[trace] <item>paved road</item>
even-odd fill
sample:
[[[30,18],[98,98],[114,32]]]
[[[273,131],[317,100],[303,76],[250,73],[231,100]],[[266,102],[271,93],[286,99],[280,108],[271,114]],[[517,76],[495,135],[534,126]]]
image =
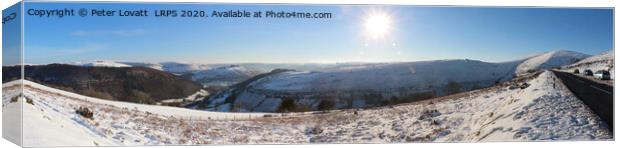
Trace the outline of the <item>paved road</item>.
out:
[[[565,72],[553,71],[554,73],[568,88],[574,94],[580,99],[591,109],[603,119],[609,126],[611,131],[613,132],[613,110],[614,112],[613,103],[613,86],[603,84]]]

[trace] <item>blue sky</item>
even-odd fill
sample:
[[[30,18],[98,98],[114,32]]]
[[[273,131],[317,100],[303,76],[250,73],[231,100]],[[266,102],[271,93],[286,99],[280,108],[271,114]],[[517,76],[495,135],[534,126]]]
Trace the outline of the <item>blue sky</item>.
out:
[[[2,11],[4,12],[2,16],[10,16],[10,14],[15,13],[15,18],[11,20],[5,22],[2,26],[3,31],[2,34],[3,38],[2,51],[2,65],[16,65],[20,63],[20,48],[19,50],[21,37],[20,28],[21,26],[19,22],[21,21],[21,15],[18,13],[21,8],[19,4],[15,4]]]
[[[120,9],[144,9],[153,10],[169,8],[182,9],[196,9],[225,11],[230,10],[264,11],[268,10],[308,12],[332,12],[332,18],[326,19],[233,18],[201,18],[111,17],[76,17],[50,18],[34,16],[25,16],[25,59],[27,63],[46,63],[102,60],[141,61],[149,62],[178,61],[201,63],[297,63],[322,62],[388,62],[448,59],[462,59],[466,58],[492,62],[510,61],[553,50],[570,50],[590,54],[596,54],[613,48],[613,11],[609,9],[514,8],[389,6],[341,5],[300,5],[178,4],[107,4],[27,3],[26,8],[43,9],[59,8]],[[384,14],[390,18],[389,31],[380,38],[369,37],[365,27],[365,21],[375,13]]]

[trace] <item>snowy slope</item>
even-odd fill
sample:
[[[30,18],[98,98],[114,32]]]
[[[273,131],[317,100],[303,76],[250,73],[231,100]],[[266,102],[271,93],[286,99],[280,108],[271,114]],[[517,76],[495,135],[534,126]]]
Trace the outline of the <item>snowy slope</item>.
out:
[[[613,80],[614,77],[614,50],[610,50],[587,58],[575,63],[564,67],[570,69],[574,69],[576,68],[580,70],[580,71],[584,71],[585,69],[589,69],[595,72],[599,70],[606,70],[610,71],[610,73]]]
[[[343,67],[317,72],[286,72],[263,80],[254,84],[258,89],[285,91],[310,91],[349,90],[370,90],[385,89],[407,87],[418,87],[422,88],[430,86],[437,86],[446,84],[450,81],[461,82],[488,82],[493,83],[499,80],[506,80],[512,78],[510,73],[513,69],[513,64],[501,64],[489,63],[472,60],[443,60],[439,61],[433,61],[387,64],[379,64]]]
[[[531,84],[528,88],[511,93],[488,94],[489,98],[487,101],[486,96],[477,101],[482,101],[478,107],[485,108],[490,108],[483,114],[473,115],[480,117],[471,126],[475,129],[480,129],[479,141],[505,141],[505,139],[522,140],[586,140],[602,138],[611,138],[612,135],[603,121],[597,116],[580,100],[567,89],[558,78],[549,71],[546,71],[537,78],[527,82]]]
[[[96,61],[84,62],[79,62],[69,63],[72,65],[76,65],[90,67],[131,67],[130,65],[124,64],[120,62],[118,62],[107,60],[94,60]]]
[[[187,73],[203,70],[209,69],[209,66],[205,64],[201,64],[184,62],[163,62],[159,64],[161,64],[162,65],[162,69],[165,71],[178,74]]]
[[[68,63],[72,65],[87,66],[112,67],[130,67],[134,66],[139,67],[145,67],[164,71],[177,74],[181,74],[194,72],[211,68],[207,64],[202,64],[183,62],[163,62],[159,63],[139,62],[116,61],[104,60],[95,60],[97,61],[81,62]]]
[[[121,63],[129,65],[135,67],[145,67],[154,69],[158,70],[163,71],[163,65],[162,65],[158,63],[141,62],[119,62]]]
[[[269,72],[275,69],[292,69],[300,71],[321,71],[325,69],[335,68],[339,67],[356,66],[367,64],[370,64],[368,63],[354,62],[347,62],[343,63],[234,63],[234,65],[238,65],[245,68],[246,69],[251,71],[255,71],[263,73]],[[214,67],[222,67],[232,65],[230,64],[209,64],[209,66]]]
[[[525,75],[536,70],[552,68],[570,64],[589,56],[577,52],[560,50],[549,52],[521,60],[499,63],[490,63],[474,60],[445,60],[393,63],[366,63],[333,65],[314,71],[291,71],[279,73],[258,79],[243,88],[234,88],[212,96],[202,104],[209,104],[200,108],[212,111],[261,112],[273,112],[278,110],[280,105],[283,101],[291,99],[304,110],[320,110],[320,104],[333,104],[338,109],[367,107],[391,104],[390,102],[408,102],[446,95],[491,86],[511,79],[515,76]]]
[[[36,83],[30,81],[24,80],[24,85],[34,88],[41,89],[48,92],[60,94],[60,95],[80,100],[88,101],[89,102],[125,108],[138,108],[141,110],[168,116],[186,117],[197,118],[203,118],[232,119],[234,115],[236,119],[237,118],[247,118],[248,115],[257,116],[261,116],[265,114],[261,113],[250,113],[246,114],[236,113],[219,113],[200,111],[187,109],[183,108],[163,106],[151,105],[126,102],[108,100],[90,97],[64,91],[49,87]]]
[[[209,92],[205,90],[202,89],[198,91],[197,92],[186,97],[173,99],[166,99],[159,102],[162,103],[181,103],[186,104],[184,103],[199,101],[202,99],[204,99],[204,96],[208,96],[209,94]]]
[[[592,56],[584,59],[576,63],[570,65],[578,65],[582,64],[598,62],[605,61],[613,60],[614,58],[614,50],[610,50],[601,53],[597,55]]]
[[[138,62],[119,62],[129,65],[134,66],[138,66],[151,68],[168,72],[176,74],[180,74],[189,73],[197,71],[209,69],[209,66],[205,64],[201,64],[185,62],[164,62],[158,63]]]
[[[245,80],[260,73],[261,72],[253,71],[249,70],[244,67],[237,65],[228,65],[230,66],[225,66],[198,71],[192,74],[192,80],[193,80],[202,84],[205,86],[230,86]]]
[[[491,86],[497,83],[512,79],[514,75],[514,69],[519,61],[502,63],[490,63],[467,59],[465,60],[445,60],[399,63],[363,64],[333,67],[318,71],[288,71],[258,79],[243,88],[232,88],[243,91],[235,93],[235,90],[220,93],[209,98],[205,103],[210,105],[203,109],[215,111],[248,111],[273,112],[277,110],[280,103],[286,98],[293,98],[296,103],[307,107],[311,110],[319,110],[319,105],[324,99],[335,103],[335,108],[341,109],[346,108],[356,108],[374,106],[394,98],[414,100],[418,97],[429,96],[438,96],[485,87]],[[378,95],[382,97],[369,97]],[[231,100],[230,96],[235,96]]]
[[[10,141],[17,143],[22,143],[22,137],[23,137],[22,133],[21,128],[15,128],[18,127],[22,127],[22,120],[21,116],[23,112],[21,107],[22,103],[12,99],[17,97],[22,91],[19,89],[21,81],[16,80],[9,82],[2,84],[2,127],[2,137]]]
[[[567,65],[572,64],[576,62],[585,58],[589,57],[589,55],[584,54],[572,51],[559,50],[557,51],[552,51],[548,52],[535,56],[529,58],[519,65],[516,70],[516,74],[524,74],[532,70],[546,69],[554,67],[558,67]]]
[[[335,117],[331,116],[321,120],[330,126],[322,126],[323,132],[314,136],[311,140],[320,141],[352,141],[391,142],[440,141],[444,142],[457,141],[475,142],[480,141],[518,141],[541,140],[576,140],[611,139],[611,134],[600,118],[593,114],[587,107],[556,80],[551,72],[545,72],[535,79],[529,81],[532,85],[525,89],[510,89],[503,87],[474,92],[438,100],[432,100],[397,106],[392,108],[385,108],[373,110],[361,110],[354,114],[346,114]]]
[[[183,130],[166,132],[174,132],[174,135],[158,130],[170,130],[184,124],[189,120],[196,120],[200,121],[209,120],[213,121],[220,120],[240,120],[256,118],[261,118],[268,114],[258,113],[220,113],[192,110],[181,108],[112,101],[89,97],[52,88],[28,81],[24,81],[24,98],[20,98],[20,101],[31,99],[33,103],[23,103],[23,126],[24,140],[24,146],[29,147],[54,146],[99,146],[132,145],[177,144],[188,140],[175,141],[173,144],[170,140],[189,139],[192,137],[182,137]],[[20,104],[9,100],[19,93],[6,93],[3,97],[3,111],[20,109]],[[93,120],[83,117],[75,113],[75,109],[79,107],[87,107],[95,113]],[[3,84],[3,92],[19,92],[15,86],[19,86],[19,81],[14,81]],[[19,129],[17,124],[10,129]],[[172,122],[166,125],[165,121]],[[169,136],[178,136],[173,139]]]
[[[24,133],[26,140],[23,145],[27,147],[50,146],[85,146],[202,144],[271,144],[294,143],[369,143],[414,142],[467,142],[490,141],[575,140],[611,140],[612,136],[603,122],[555,78],[551,72],[545,72],[536,78],[528,81],[532,85],[524,89],[508,89],[508,87],[497,87],[431,100],[374,109],[341,110],[320,114],[299,113],[295,114],[270,114],[278,117],[261,117],[265,114],[229,113],[206,112],[177,108],[136,104],[110,101],[86,97],[26,81],[25,97],[33,100],[33,104],[24,103]],[[94,111],[94,117],[90,119],[77,115],[73,110],[78,107],[87,107]],[[18,107],[18,103],[9,103],[3,109]],[[3,101],[12,97],[3,95]],[[2,86],[7,89],[12,89],[6,85]]]

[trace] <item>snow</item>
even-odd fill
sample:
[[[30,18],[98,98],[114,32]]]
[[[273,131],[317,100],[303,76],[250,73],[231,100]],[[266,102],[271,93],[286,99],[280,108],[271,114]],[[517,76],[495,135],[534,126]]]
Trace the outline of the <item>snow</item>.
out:
[[[201,64],[185,62],[163,62],[159,64],[161,64],[162,65],[162,69],[165,71],[178,74],[193,72],[203,70],[209,69],[209,66],[205,64]]]
[[[516,70],[516,74],[524,74],[531,70],[547,69],[550,68],[563,66],[571,64],[576,62],[582,59],[589,57],[589,55],[584,54],[572,51],[560,50],[552,51],[548,52],[529,58],[519,65]]]
[[[69,98],[100,104],[109,105],[121,108],[135,109],[139,109],[146,112],[154,113],[166,116],[170,116],[190,118],[198,118],[231,119],[236,118],[240,119],[245,118],[250,118],[247,116],[262,116],[266,113],[249,113],[245,114],[237,113],[224,113],[208,112],[188,109],[175,107],[162,106],[141,104],[128,102],[113,101],[85,96],[74,93],[56,89],[49,87],[36,83],[30,81],[24,80],[24,85],[27,86],[45,90],[47,92],[60,94],[62,96],[71,97]]]
[[[367,107],[386,101],[397,99],[410,98],[423,95],[442,96],[461,91],[466,91],[491,86],[511,79],[516,76],[526,75],[539,70],[571,64],[589,56],[578,52],[558,50],[545,53],[522,60],[494,63],[466,59],[462,60],[442,60],[394,63],[374,63],[340,64],[325,66],[318,70],[302,71],[295,70],[274,74],[252,81],[248,86],[244,86],[236,91],[225,91],[219,93],[234,93],[225,95],[214,95],[205,102],[210,105],[204,110],[215,111],[218,105],[211,100],[223,100],[219,97],[235,96],[232,100],[220,105],[234,106],[231,111],[244,111],[275,112],[274,108],[260,104],[266,100],[282,99],[286,97],[295,99],[295,103],[313,110],[318,110],[318,104],[325,99],[334,102],[337,109]],[[376,97],[368,99],[367,95],[381,95],[381,99]]]
[[[23,111],[24,113],[23,120],[24,142],[24,146],[30,147],[31,146],[66,146],[67,144],[74,145],[87,146],[110,145],[114,143],[105,137],[100,137],[98,133],[89,131],[84,129],[90,127],[86,127],[82,124],[90,124],[86,120],[82,119],[75,113],[69,110],[54,112],[55,106],[46,106],[48,105],[37,101],[35,106],[28,104],[24,105]]]
[[[3,96],[2,105],[2,137],[8,140],[18,144],[22,144],[22,133],[21,128],[14,128],[17,127],[22,127],[22,120],[21,116],[23,112],[21,106],[22,108],[22,101],[13,102],[12,99],[18,96],[22,91],[19,89],[21,81],[17,80],[12,82],[3,83],[2,96]]]
[[[565,66],[564,68],[566,68],[569,72],[573,72],[570,70],[578,69],[582,72],[588,69],[593,70],[591,71],[595,72],[599,70],[608,70],[610,73],[611,79],[614,79],[614,74],[615,70],[614,65],[614,50],[610,50],[599,54],[594,56],[589,57],[573,64]]]
[[[184,102],[190,101],[188,102],[198,101],[204,97],[204,96],[208,96],[209,94],[210,93],[205,90],[201,89],[195,93],[183,98],[171,99],[166,99],[159,102],[166,103]]]
[[[231,75],[241,75],[245,73],[246,73],[247,70],[243,67],[236,65],[230,65],[232,66],[227,66],[215,68],[204,71],[197,72],[194,74],[194,78],[197,79],[209,76],[222,75],[220,76]]]
[[[237,65],[231,65],[229,66],[225,66],[203,70],[198,71],[194,72],[192,76],[192,80],[202,83],[205,86],[230,86],[245,80],[253,76],[258,74],[259,72],[249,70],[244,67]]]
[[[384,108],[373,110],[359,110],[356,115],[349,114],[328,116],[327,119],[322,119],[327,126],[321,125],[323,132],[312,137],[309,141],[333,142],[337,143],[358,142],[368,142],[372,143],[420,141],[427,142],[456,142],[499,141],[582,140],[611,139],[611,134],[600,118],[595,115],[579,100],[558,82],[550,72],[545,72],[535,79],[529,81],[532,85],[525,89],[517,89],[511,90],[505,87],[473,92],[459,97],[419,102],[407,105],[402,105],[391,108]]]
[[[614,50],[610,50],[601,53],[597,55],[586,58],[576,63],[570,65],[577,65],[587,63],[591,63],[595,62],[604,61],[613,60],[614,58]]]
[[[488,133],[485,137],[481,137],[480,141],[503,141],[507,138],[511,137],[515,140],[591,140],[601,138],[605,139],[611,138],[611,134],[607,129],[605,123],[597,116],[581,101],[577,98],[549,71],[545,71],[536,79],[529,82],[531,86],[514,94],[503,96],[505,100],[485,101],[489,105],[496,105],[496,109],[490,111],[495,114],[484,120],[477,120],[485,123],[478,127],[482,133]],[[480,103],[482,108],[486,107]],[[486,114],[480,114],[481,117]]]
[[[271,74],[253,81],[247,86],[238,86],[239,93],[232,91],[219,92],[222,95],[214,95],[205,102],[210,105],[204,110],[215,111],[218,105],[230,105],[231,101],[218,104],[224,98],[234,94],[235,98],[232,102],[234,107],[232,111],[275,112],[277,108],[270,104],[263,104],[262,102],[281,102],[285,96],[294,96],[295,103],[317,111],[322,100],[328,100],[334,102],[337,109],[372,106],[382,100],[387,100],[397,96],[403,98],[425,93],[437,96],[449,94],[455,91],[465,91],[477,88],[491,86],[497,83],[512,79],[514,75],[514,69],[519,62],[489,63],[480,61],[464,59],[465,60],[444,60],[397,63],[383,63],[348,65],[326,68],[321,71],[289,71]],[[449,90],[447,86],[452,83],[458,83],[459,90]],[[381,98],[368,98],[368,94],[381,94]],[[272,99],[281,99],[281,101],[276,101]],[[364,100],[359,99],[370,99],[374,101]]]
[[[69,64],[88,67],[146,67],[179,75],[186,74],[191,74],[192,80],[202,83],[205,86],[230,86],[249,78],[260,73],[259,71],[253,70],[249,70],[239,65],[235,65],[221,66],[213,68],[210,65],[185,62],[163,62],[159,63],[139,62],[118,61],[102,60],[96,60],[98,61],[84,62],[74,62]]]
[[[163,62],[159,63],[139,62],[122,61],[102,60],[95,60],[97,61],[81,62],[74,62],[68,64],[74,65],[91,67],[145,67],[177,74],[189,73],[192,72],[209,69],[209,66],[205,64],[201,64],[185,62]]]
[[[94,60],[96,61],[84,62],[79,62],[71,63],[69,64],[82,66],[89,67],[132,67],[129,65],[118,62],[106,60]]]
[[[532,85],[524,89],[510,89],[506,86],[499,86],[430,100],[379,108],[339,110],[323,113],[310,112],[283,114],[239,113],[222,113],[201,111],[170,107],[146,105],[97,99],[55,89],[25,80],[25,97],[33,100],[33,104],[24,104],[24,133],[25,137],[24,146],[35,147],[55,145],[70,146],[92,146],[96,143],[100,146],[131,145],[223,144],[347,143],[435,142],[519,141],[574,140],[611,140],[612,136],[607,127],[592,111],[566,89],[551,72],[547,71],[526,81]],[[87,107],[95,112],[92,120],[78,115],[73,110],[78,107]],[[18,103],[7,103],[3,110],[18,105]],[[3,85],[5,91],[17,88]],[[3,95],[3,101],[11,97]]]
[[[134,67],[145,67],[158,70],[163,71],[164,71],[163,67],[164,66],[158,63],[141,62],[121,62],[121,63],[133,66]]]
[[[323,71],[285,72],[262,80],[253,84],[259,89],[281,91],[288,91],[301,92],[305,91],[322,92],[333,90],[371,90],[394,89],[406,87],[410,87],[422,89],[434,86],[439,86],[444,85],[451,81],[460,82],[484,82],[493,84],[497,80],[501,79],[506,80],[512,78],[514,63],[489,63],[472,60],[441,60],[437,61],[430,61],[401,63],[377,64],[358,66],[340,67]]]

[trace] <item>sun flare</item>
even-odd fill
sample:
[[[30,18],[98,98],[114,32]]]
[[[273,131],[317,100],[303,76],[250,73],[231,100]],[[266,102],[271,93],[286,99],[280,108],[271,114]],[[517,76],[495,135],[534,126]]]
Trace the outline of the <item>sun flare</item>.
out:
[[[373,14],[368,16],[365,21],[365,25],[366,33],[371,36],[371,37],[376,38],[382,37],[388,34],[391,28],[391,19],[388,15],[381,13],[376,13],[378,14]]]

